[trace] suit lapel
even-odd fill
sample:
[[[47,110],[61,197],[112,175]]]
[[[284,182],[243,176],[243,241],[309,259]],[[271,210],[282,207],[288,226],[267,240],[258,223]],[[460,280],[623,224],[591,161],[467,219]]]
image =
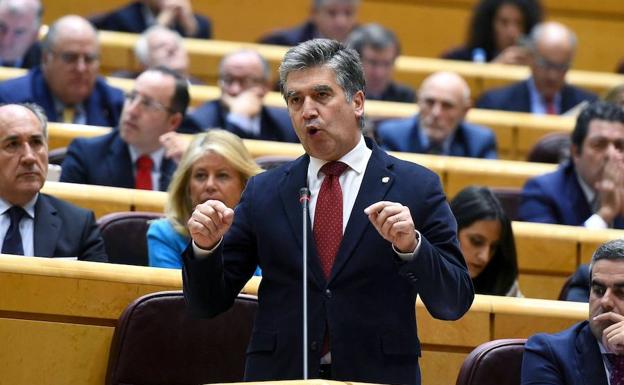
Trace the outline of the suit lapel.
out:
[[[419,118],[417,115],[414,120],[414,124],[407,139],[410,143],[408,148],[410,152],[420,153],[424,153],[425,151],[424,147],[421,141],[420,131],[421,129],[419,125]]]
[[[162,158],[160,173],[159,188],[160,191],[167,191],[168,186],[171,180],[172,175],[175,171],[177,166],[171,159],[164,157]]]
[[[597,342],[590,329],[589,324],[586,320],[584,325],[581,329],[576,339],[576,353],[574,358],[576,361],[576,365],[579,369],[583,379],[582,383],[596,385],[607,385],[608,383],[603,361]]]
[[[135,183],[133,170],[133,166],[129,151],[125,143],[117,134],[112,144],[106,160],[108,177],[111,182],[111,185],[120,187],[133,188],[135,187]]]
[[[40,194],[35,205],[34,234],[34,252],[35,256],[48,257],[54,256],[55,247],[61,230],[61,221],[57,214],[56,208],[49,203],[47,198],[44,194]]]
[[[392,165],[391,158],[387,155],[375,145],[371,143],[373,152],[366,168],[363,180],[345,230],[343,238],[333,266],[330,282],[336,277],[352,255],[360,239],[369,225],[370,225],[368,217],[364,214],[364,209],[374,203],[383,200],[390,188],[394,184],[395,174],[391,171]]]

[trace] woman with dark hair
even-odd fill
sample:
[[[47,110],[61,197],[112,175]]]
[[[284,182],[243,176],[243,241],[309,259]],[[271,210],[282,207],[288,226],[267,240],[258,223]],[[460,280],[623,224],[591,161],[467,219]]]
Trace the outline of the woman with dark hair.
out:
[[[476,6],[473,14],[468,33],[468,41],[463,46],[446,53],[442,56],[447,59],[481,62],[493,62],[505,64],[528,64],[528,50],[524,43],[524,36],[528,34],[534,26],[542,21],[542,8],[538,0],[482,0]]]
[[[518,273],[517,260],[514,239],[510,222],[498,200],[489,189],[475,186],[470,186],[460,191],[450,203],[451,209],[457,221],[460,246],[477,294],[482,294],[521,297],[517,281]]]

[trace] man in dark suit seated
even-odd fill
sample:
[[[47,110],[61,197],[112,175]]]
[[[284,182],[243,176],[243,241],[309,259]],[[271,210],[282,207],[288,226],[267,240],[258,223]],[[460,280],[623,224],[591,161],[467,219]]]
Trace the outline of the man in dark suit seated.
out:
[[[364,107],[364,77],[358,53],[333,40],[315,38],[287,51],[280,68],[280,84],[292,121],[306,154],[294,161],[251,178],[235,211],[216,200],[209,200],[197,206],[188,223],[192,243],[183,254],[184,292],[191,311],[198,315],[213,316],[226,310],[259,264],[263,271],[257,315],[246,358],[245,381],[265,381],[303,378],[302,242],[302,222],[308,227],[308,308],[307,329],[310,378],[393,384],[420,384],[419,358],[420,348],[416,327],[414,304],[418,294],[433,317],[448,320],[458,319],[468,310],[475,295],[456,237],[456,226],[437,176],[421,166],[391,157],[362,135]],[[303,215],[299,201],[300,189],[305,186],[310,190],[310,212]]]
[[[269,44],[293,46],[305,41],[316,38],[326,38],[344,42],[357,23],[357,16],[360,0],[312,0],[309,19],[301,25],[289,29],[279,30],[261,38],[259,42],[265,44]]]
[[[41,52],[38,40],[38,34],[42,16],[43,10],[40,0],[0,0],[0,66],[6,67],[29,68],[39,65],[41,58]]]
[[[204,16],[193,13],[191,0],[139,0],[130,3],[126,6],[108,13],[92,17],[90,20],[97,29],[134,33],[141,33],[150,26],[158,24],[175,30],[184,37],[210,39],[212,33],[210,20]]]
[[[538,334],[528,339],[524,351],[521,375],[521,384],[580,385],[586,384],[599,385],[624,385],[624,239],[617,239],[601,245],[593,255],[591,263],[591,289],[589,301],[589,319],[557,334]]]
[[[455,73],[449,72],[436,72],[424,80],[419,90],[418,101],[420,113],[410,118],[389,120],[380,123],[377,128],[376,135],[382,147],[388,150],[395,151],[494,159],[497,157],[495,136],[489,128],[467,123],[463,120],[470,107],[470,90],[465,80]]]
[[[9,104],[0,106],[0,214],[0,227],[1,253],[28,256],[74,258],[91,261],[104,262],[108,260],[103,243],[92,212],[78,207],[64,201],[40,192],[45,182],[48,168],[47,123],[43,112],[37,105],[28,105]]]
[[[390,30],[378,24],[371,23],[357,28],[350,35],[346,44],[358,52],[362,63],[366,82],[365,99],[411,103],[415,102],[415,91],[406,85],[398,84],[392,81],[395,60],[400,53],[400,44],[395,34]]]
[[[221,92],[220,99],[207,102],[195,109],[188,117],[195,123],[197,131],[204,131],[211,128],[223,128],[237,135],[242,138],[268,140],[286,142],[299,142],[295,134],[286,109],[282,108],[267,107],[263,105],[263,99],[270,89],[270,69],[265,59],[258,52],[251,50],[243,50],[226,55],[222,60],[219,67],[219,85]]]
[[[0,83],[0,103],[36,103],[44,109],[50,121],[113,127],[117,125],[123,102],[123,92],[108,85],[98,76],[99,62],[99,46],[96,31],[87,20],[75,15],[69,15],[61,18],[51,25],[48,33],[42,41],[42,65],[30,71],[24,76],[8,80]]]
[[[598,228],[624,228],[624,110],[619,106],[606,102],[593,102],[580,113],[571,136],[571,159],[555,171],[528,180],[524,187],[519,213],[520,220],[526,221]]]
[[[73,140],[69,146],[62,167],[60,181],[64,182],[103,185],[118,187],[165,191],[177,166],[176,160],[172,159],[160,142],[160,137],[164,134],[174,131],[183,120],[189,101],[188,82],[176,72],[164,67],[156,67],[143,72],[136,80],[132,91],[126,94],[125,101],[118,130],[114,130],[108,134],[91,138],[78,138]]]
[[[597,96],[585,90],[566,84],[565,77],[572,63],[576,47],[576,38],[573,32],[563,25],[555,22],[547,22],[538,25],[531,31],[529,47],[531,54],[530,63],[531,75],[529,79],[504,87],[484,93],[476,103],[477,108],[491,109],[539,114],[561,114],[565,113],[583,102],[596,100]]]

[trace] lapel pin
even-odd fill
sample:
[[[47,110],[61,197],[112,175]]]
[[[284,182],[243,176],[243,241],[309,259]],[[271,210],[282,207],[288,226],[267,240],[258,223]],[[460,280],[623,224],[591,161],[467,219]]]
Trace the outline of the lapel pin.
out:
[[[389,182],[390,178],[386,176],[387,177],[383,177],[381,180],[383,184],[384,182],[384,184]]]

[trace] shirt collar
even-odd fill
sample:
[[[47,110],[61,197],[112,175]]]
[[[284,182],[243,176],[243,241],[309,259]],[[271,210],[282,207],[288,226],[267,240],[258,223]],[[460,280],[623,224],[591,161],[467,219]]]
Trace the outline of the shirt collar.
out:
[[[153,170],[160,170],[165,151],[162,147],[157,150],[149,154],[148,154],[151,158],[153,162],[153,166],[154,166]],[[131,145],[127,145],[129,150],[132,163],[134,165],[139,157],[144,154],[139,152],[136,148]]]
[[[528,86],[532,112],[537,113],[546,114],[546,102],[536,87],[534,79],[532,77],[528,79]],[[560,91],[555,94],[553,99],[553,103],[557,112],[560,113],[565,111],[560,111],[561,107],[561,93]]]
[[[419,117],[419,122],[420,128],[418,131],[420,141],[422,146],[423,152],[425,152],[429,149],[430,145],[430,141],[428,136],[427,136],[423,126]],[[442,153],[449,156],[450,152],[451,143],[453,142],[457,128],[449,135],[445,139],[442,144]]]
[[[39,193],[37,193],[32,199],[23,206],[21,207],[24,209],[31,219],[34,219],[35,215],[35,205],[38,198]],[[14,205],[11,204],[7,201],[1,198],[0,199],[0,214],[3,214]]]
[[[578,172],[575,172],[576,177],[579,184],[583,193],[587,200],[587,201],[590,205],[592,204],[594,200],[597,192],[586,183]]]
[[[338,160],[339,161],[344,163],[358,174],[364,173],[367,163],[368,157],[367,155],[372,152],[366,145],[364,138],[361,134],[359,143],[354,148]],[[310,175],[317,177],[321,167],[328,162],[328,161],[310,156],[310,166],[309,164]]]

